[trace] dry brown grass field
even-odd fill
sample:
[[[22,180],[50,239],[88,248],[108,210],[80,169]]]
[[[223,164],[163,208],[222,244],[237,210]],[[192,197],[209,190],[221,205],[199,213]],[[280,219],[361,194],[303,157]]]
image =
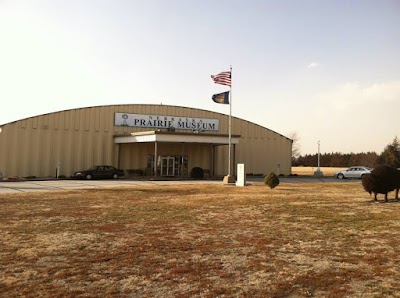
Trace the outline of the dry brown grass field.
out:
[[[1,236],[0,263],[0,297],[400,297],[400,203],[394,202],[375,204],[359,183],[282,183],[274,191],[258,183],[243,188],[220,185],[141,186],[129,188],[33,193],[0,196]]]
[[[313,176],[315,171],[317,170],[317,167],[292,167],[291,172],[292,170],[292,174],[295,174],[303,176]],[[336,172],[341,171],[347,169],[346,167],[320,167],[320,169],[325,177],[333,177]]]

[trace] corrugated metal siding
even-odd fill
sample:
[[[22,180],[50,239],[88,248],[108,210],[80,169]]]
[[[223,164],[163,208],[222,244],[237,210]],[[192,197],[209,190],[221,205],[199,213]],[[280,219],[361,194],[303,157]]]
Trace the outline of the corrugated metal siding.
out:
[[[40,177],[54,176],[57,162],[61,162],[61,174],[69,176],[75,171],[89,167],[95,164],[111,164],[118,167],[118,146],[113,141],[113,134],[120,134],[150,130],[146,128],[141,128],[114,126],[114,112],[176,116],[219,119],[219,131],[207,133],[228,134],[228,116],[214,112],[182,107],[158,105],[113,105],[69,110],[33,117],[3,125],[3,130],[0,134],[0,170],[5,177],[18,176],[36,176]],[[232,134],[241,135],[240,143],[236,146],[236,162],[245,163],[246,173],[267,173],[271,171],[276,171],[276,164],[281,163],[280,173],[289,174],[291,166],[291,140],[265,128],[245,120],[232,118]],[[210,150],[201,146],[194,146],[191,150],[192,157],[189,161],[189,168],[196,166],[206,167],[205,162],[210,160]],[[218,146],[215,152],[216,168],[216,175],[225,175],[227,171],[227,146]],[[120,160],[124,160],[126,154],[130,155],[131,160],[135,154],[131,152],[126,153],[128,146],[122,145]],[[146,161],[135,159],[141,165]]]

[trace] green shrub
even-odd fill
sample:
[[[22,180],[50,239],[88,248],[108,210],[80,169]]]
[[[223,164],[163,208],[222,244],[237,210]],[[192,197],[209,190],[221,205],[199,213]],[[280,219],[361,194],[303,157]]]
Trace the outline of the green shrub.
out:
[[[272,189],[279,185],[280,182],[278,176],[274,173],[272,172],[265,176],[264,180],[264,184],[269,186]]]
[[[204,175],[204,172],[202,168],[198,167],[194,167],[193,169],[192,167],[191,174],[191,178],[198,179],[203,179]]]

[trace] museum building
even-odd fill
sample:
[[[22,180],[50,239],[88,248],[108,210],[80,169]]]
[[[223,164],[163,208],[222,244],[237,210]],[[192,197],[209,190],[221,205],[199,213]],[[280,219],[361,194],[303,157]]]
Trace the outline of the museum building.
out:
[[[32,117],[0,125],[0,171],[4,177],[41,177],[70,176],[76,171],[86,169],[96,165],[111,165],[124,170],[127,176],[141,175],[151,177],[158,176],[189,177],[191,169],[200,166],[209,177],[222,177],[228,173],[229,115],[205,110],[176,106],[141,104],[99,106],[67,110]],[[272,171],[278,174],[290,175],[291,166],[292,140],[267,128],[239,118],[232,117],[231,136],[231,172],[234,176],[237,163],[244,164],[246,174],[267,174]]]

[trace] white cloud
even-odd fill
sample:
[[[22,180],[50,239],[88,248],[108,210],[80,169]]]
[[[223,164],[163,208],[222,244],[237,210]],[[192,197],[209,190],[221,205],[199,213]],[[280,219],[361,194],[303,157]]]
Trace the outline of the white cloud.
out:
[[[315,68],[319,66],[319,63],[315,62],[312,62],[308,64],[307,67],[307,68],[312,69],[310,68]]]
[[[317,99],[326,102],[331,102],[335,108],[341,110],[352,106],[377,103],[387,104],[388,103],[400,101],[400,81],[386,81],[388,82],[371,83],[373,84],[363,85],[358,82],[348,82],[321,93],[317,95]]]
[[[319,93],[312,96],[310,102],[304,102],[302,110],[308,113],[293,114],[292,119],[299,119],[296,129],[302,134],[302,154],[316,151],[316,142],[321,139],[321,152],[363,152],[374,151],[379,154],[383,149],[395,136],[399,136],[398,113],[400,109],[400,80],[378,82],[348,82],[328,88]]]

